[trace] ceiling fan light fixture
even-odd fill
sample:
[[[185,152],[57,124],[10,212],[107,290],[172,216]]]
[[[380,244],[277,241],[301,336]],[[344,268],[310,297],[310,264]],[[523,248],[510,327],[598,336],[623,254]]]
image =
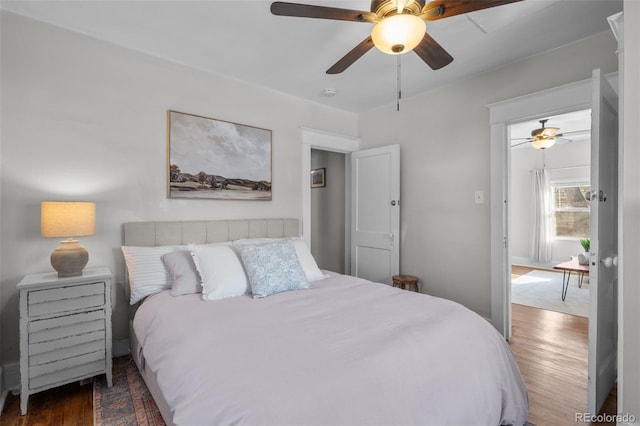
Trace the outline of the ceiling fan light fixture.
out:
[[[534,148],[539,149],[546,149],[554,145],[556,141],[555,142],[555,138],[543,137],[541,138],[535,138],[531,143]]]
[[[371,33],[371,37],[375,46],[384,53],[389,54],[400,54],[414,49],[423,39],[426,29],[426,24],[422,19],[414,15],[408,14],[398,14],[387,17],[375,25]]]

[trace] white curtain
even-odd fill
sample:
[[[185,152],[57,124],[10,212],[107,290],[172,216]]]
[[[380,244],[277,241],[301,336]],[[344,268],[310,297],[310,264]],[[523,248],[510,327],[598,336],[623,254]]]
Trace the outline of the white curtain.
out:
[[[553,222],[551,206],[551,189],[547,170],[543,169],[532,170],[533,187],[532,196],[532,231],[530,251],[530,258],[531,262],[546,263],[552,262],[552,230]]]

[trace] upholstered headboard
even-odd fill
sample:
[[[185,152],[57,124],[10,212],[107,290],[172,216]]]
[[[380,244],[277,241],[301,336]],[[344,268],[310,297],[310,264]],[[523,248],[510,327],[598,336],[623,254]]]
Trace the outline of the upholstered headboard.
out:
[[[179,245],[194,243],[198,244],[231,241],[244,238],[265,238],[296,237],[300,236],[299,219],[250,219],[246,220],[198,221],[129,222],[124,224],[124,246],[146,246]],[[125,270],[125,293],[127,302],[130,296],[128,273]],[[129,308],[129,316],[131,321],[138,306],[137,304]],[[133,340],[132,330],[130,334],[132,348],[137,344]]]
[[[174,245],[194,243],[209,243],[229,241],[245,238],[261,238],[296,237],[300,235],[298,219],[251,219],[247,220],[205,221],[146,222],[132,222],[124,224],[124,246],[147,246]]]

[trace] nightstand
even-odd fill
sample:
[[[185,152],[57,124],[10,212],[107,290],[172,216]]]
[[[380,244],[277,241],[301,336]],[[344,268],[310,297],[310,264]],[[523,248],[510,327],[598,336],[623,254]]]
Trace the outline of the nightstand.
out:
[[[108,386],[112,385],[111,273],[108,267],[85,268],[81,276],[58,278],[56,272],[26,275],[17,286],[19,292],[20,330],[21,414],[26,414],[29,395],[54,387],[92,377],[102,373],[106,374]]]

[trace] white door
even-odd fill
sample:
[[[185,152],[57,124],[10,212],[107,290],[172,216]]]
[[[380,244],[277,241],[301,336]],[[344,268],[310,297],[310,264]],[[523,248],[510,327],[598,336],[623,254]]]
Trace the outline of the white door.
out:
[[[391,284],[393,275],[399,274],[400,172],[400,145],[393,145],[351,153],[351,274],[371,281]]]
[[[593,72],[593,95],[591,140],[591,207],[590,211],[591,233],[589,336],[588,381],[588,392],[587,404],[588,412],[596,416],[616,380],[617,339],[617,262],[618,175],[618,96],[598,69]]]

